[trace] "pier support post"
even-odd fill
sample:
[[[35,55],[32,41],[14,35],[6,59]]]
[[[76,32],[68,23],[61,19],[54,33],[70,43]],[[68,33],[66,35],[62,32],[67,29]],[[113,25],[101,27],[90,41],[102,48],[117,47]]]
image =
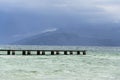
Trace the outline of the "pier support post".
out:
[[[31,55],[31,51],[27,51],[27,55]]]
[[[86,51],[83,51],[83,55],[86,55]]]
[[[73,51],[70,51],[70,55],[73,55]]]
[[[40,51],[37,51],[37,55],[40,55]]]
[[[64,51],[64,55],[67,55],[67,51]]]
[[[77,51],[77,55],[80,55],[80,51]]]
[[[54,55],[54,51],[51,51],[51,55]]]
[[[60,54],[59,51],[56,51],[56,55],[59,55]]]
[[[42,51],[42,55],[45,55],[45,51]]]
[[[12,55],[15,55],[15,51],[12,51]]]
[[[10,55],[10,50],[8,50],[7,53],[7,55]]]
[[[22,55],[26,55],[26,51],[22,51]]]

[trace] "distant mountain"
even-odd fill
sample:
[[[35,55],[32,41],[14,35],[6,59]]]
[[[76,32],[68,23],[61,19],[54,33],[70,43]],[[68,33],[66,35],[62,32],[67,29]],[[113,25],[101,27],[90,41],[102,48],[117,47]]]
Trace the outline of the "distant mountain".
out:
[[[107,46],[120,46],[120,36],[119,38],[120,30],[120,23],[113,22],[110,20],[97,19],[92,21],[90,17],[85,15],[79,15],[79,16],[75,14],[68,15],[68,13],[64,13],[64,14],[60,12],[54,13],[45,12],[37,13],[37,14],[33,12],[21,11],[18,10],[18,11],[7,13],[9,12],[6,12],[0,11],[0,25],[1,29],[0,30],[0,44],[6,44],[10,43],[14,44],[33,45],[84,45]],[[49,28],[54,28],[59,29],[57,31],[54,29],[51,31],[49,31]],[[38,34],[39,33],[41,34]],[[38,35],[35,35],[36,34]]]
[[[119,32],[118,27],[110,27],[112,28],[108,27],[109,28],[105,27],[97,27],[99,28],[92,26],[94,27],[88,27],[74,28],[72,27],[68,29],[63,28],[62,30],[50,31],[35,35],[36,36],[33,36],[17,41],[14,43],[12,44],[27,45],[77,45],[92,46],[120,46],[120,36],[119,38],[120,30]]]

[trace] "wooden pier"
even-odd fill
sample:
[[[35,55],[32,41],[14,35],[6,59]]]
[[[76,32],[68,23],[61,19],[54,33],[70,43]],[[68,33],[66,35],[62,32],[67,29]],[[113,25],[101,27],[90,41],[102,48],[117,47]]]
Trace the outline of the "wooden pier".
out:
[[[19,55],[47,55],[45,54],[49,52],[49,55],[63,55],[61,54],[66,55],[86,55],[86,50],[19,50],[15,49],[17,50],[11,49],[0,49],[0,56],[1,55],[4,55],[2,54],[1,53],[1,52],[5,52],[7,54],[3,54],[5,55],[18,55],[15,53],[20,52],[22,53]],[[34,51],[35,54],[33,54]]]

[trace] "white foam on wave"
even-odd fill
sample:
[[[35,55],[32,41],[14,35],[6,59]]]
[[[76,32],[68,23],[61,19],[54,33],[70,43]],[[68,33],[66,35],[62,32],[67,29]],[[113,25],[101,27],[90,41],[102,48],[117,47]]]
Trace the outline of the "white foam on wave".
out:
[[[81,55],[72,55],[74,56],[69,55],[65,56],[66,55],[54,56],[6,56],[0,55],[0,80],[27,80],[25,79],[34,80],[72,80],[120,80],[119,73],[120,75],[120,68],[119,70],[120,63],[119,65],[120,58],[120,54],[117,53],[120,53],[116,51],[115,55],[113,51],[113,54],[110,50],[111,53],[107,52],[101,48],[96,51],[96,47],[94,52],[94,48],[92,48],[92,51],[87,51],[88,55],[85,56]],[[113,49],[112,47],[111,49]],[[102,53],[101,51],[102,49]]]

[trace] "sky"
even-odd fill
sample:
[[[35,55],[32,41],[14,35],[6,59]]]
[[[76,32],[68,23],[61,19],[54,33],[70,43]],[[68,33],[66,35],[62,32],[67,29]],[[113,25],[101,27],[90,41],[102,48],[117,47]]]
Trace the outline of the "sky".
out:
[[[7,13],[13,12],[17,10],[21,10],[26,11],[38,13],[41,12],[53,11],[54,12],[60,12],[58,11],[69,14],[73,14],[80,15],[80,14],[93,16],[94,15],[95,15],[97,19],[98,18],[102,16],[102,17],[106,18],[107,17],[112,19],[113,21],[118,22],[120,21],[120,9],[119,11],[120,7],[120,1],[118,0],[89,0],[91,1],[87,0],[0,0],[0,6],[1,6],[0,10],[2,11],[9,12]]]
[[[114,23],[119,24],[120,22],[120,1],[118,0],[0,0],[0,29],[1,27],[0,34],[0,39],[1,37],[0,43],[5,43],[12,38],[17,40],[16,38],[20,39],[25,37],[28,36],[49,31],[53,31],[58,30],[59,27],[60,26],[68,27],[68,23],[69,25],[73,25],[79,23],[80,19],[82,21],[87,21],[85,22],[93,24],[100,23]],[[58,25],[60,25],[59,26],[55,26]],[[20,31],[21,30],[23,31]]]

